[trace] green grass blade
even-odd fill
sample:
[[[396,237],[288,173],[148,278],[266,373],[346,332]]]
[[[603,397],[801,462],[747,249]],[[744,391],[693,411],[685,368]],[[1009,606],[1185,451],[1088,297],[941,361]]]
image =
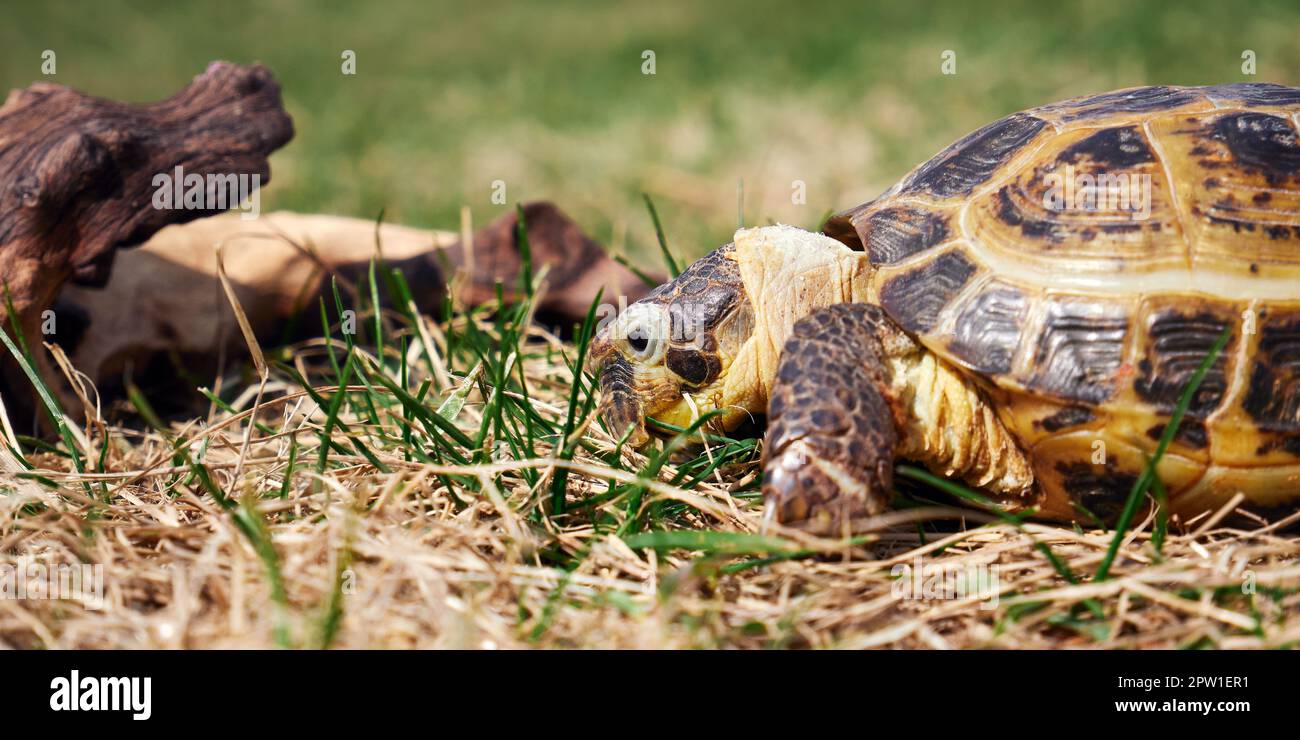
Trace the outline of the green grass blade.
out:
[[[744,229],[744,184],[743,179],[737,179],[736,219],[737,229]]]
[[[627,258],[620,255],[611,255],[615,261],[629,270],[646,286],[652,288],[658,287],[659,283],[648,275],[633,265]]]
[[[384,349],[382,313],[382,305],[380,300],[376,276],[376,261],[372,258],[369,263],[368,278],[371,301],[374,314],[375,354],[380,363],[384,363]]]
[[[653,202],[648,194],[643,193],[643,198],[652,220],[656,235],[664,260],[672,278],[678,277],[680,270],[669,249],[659,216]]]
[[[578,396],[583,386],[583,370],[586,360],[586,355],[594,330],[596,313],[603,295],[603,287],[594,298],[585,317],[577,339],[577,357],[572,369],[573,378],[565,421],[555,456],[560,459],[570,459],[575,451],[569,440],[577,422]],[[568,469],[559,467],[555,472],[551,488],[551,508],[553,513],[559,514],[564,512]]]
[[[331,591],[318,627],[317,648],[328,649],[334,641],[341,625],[344,611],[344,602],[346,582],[350,578],[353,554],[350,543],[346,538],[336,552],[336,566]]]
[[[1157,475],[1152,479],[1152,487],[1157,506],[1157,512],[1151,539],[1153,549],[1158,557],[1163,557],[1163,545],[1167,537],[1169,513],[1168,508],[1168,495],[1164,485]]]
[[[287,498],[291,488],[295,467],[298,445],[296,435],[289,436],[290,444],[286,466],[284,471],[282,484],[279,493],[279,498],[283,500]]]
[[[264,566],[271,589],[271,598],[276,608],[276,614],[274,634],[277,645],[283,649],[293,648],[286,619],[289,607],[278,555],[263,518],[253,507],[250,497],[246,497],[232,512],[232,517],[238,528],[250,542]]]
[[[1177,432],[1196,392],[1210,369],[1232,337],[1232,325],[1225,328],[1185,387],[1174,410],[1159,439],[1156,449],[1139,477],[1134,483],[1116,525],[1114,534],[1104,557],[1099,565],[1094,577],[1096,581],[1106,580],[1128,528],[1131,524],[1140,503],[1156,476],[1156,469]]]
[[[522,204],[516,203],[517,221],[516,228],[521,264],[521,271],[520,278],[522,294],[531,300],[533,296],[533,277],[531,247],[528,236],[524,210]]]
[[[328,404],[325,408],[326,414],[326,419],[319,434],[321,440],[316,470],[317,475],[323,474],[326,469],[328,461],[329,441],[333,430],[338,423],[338,416],[347,394],[346,388],[353,371],[355,355],[349,352],[343,367],[342,373],[339,379],[338,389],[330,399]]]
[[[679,448],[710,420],[724,413],[726,409],[715,409],[699,416],[679,434],[669,441],[659,453],[650,457],[646,464],[638,474],[641,478],[654,479],[675,450]],[[618,530],[619,536],[623,536],[640,527],[640,514],[641,504],[645,491],[645,486],[638,485],[631,490],[627,507],[627,517]]]
[[[0,327],[0,339],[11,354],[35,389],[50,420],[59,434],[67,449],[75,469],[79,473],[86,472],[85,464],[76,441],[67,425],[62,409],[34,367],[34,363],[30,355],[20,350],[3,327]],[[16,319],[13,323],[20,343],[26,346]],[[83,481],[82,485],[87,495],[91,495],[91,489],[88,483]],[[11,319],[17,315],[12,312],[12,302],[8,302]]]
[[[485,364],[481,362],[475,365],[458,387],[443,402],[438,404],[438,415],[449,421],[456,421],[456,416],[460,416],[460,410],[465,407],[465,401],[474,390],[474,383]]]
[[[437,426],[441,431],[463,447],[471,450],[475,447],[474,442],[461,430],[450,421],[439,414],[431,411],[420,402],[382,373],[376,373],[372,376],[388,390],[417,418]]]
[[[683,549],[733,555],[768,555],[794,552],[798,549],[793,543],[782,538],[735,532],[696,530],[670,530],[666,531],[651,531],[633,534],[623,537],[624,542],[633,549],[650,548],[661,550]]]

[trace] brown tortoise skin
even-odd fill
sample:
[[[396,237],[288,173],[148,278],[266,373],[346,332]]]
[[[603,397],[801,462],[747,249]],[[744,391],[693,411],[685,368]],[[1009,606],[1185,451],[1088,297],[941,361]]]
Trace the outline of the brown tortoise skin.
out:
[[[763,491],[766,504],[780,523],[802,524],[809,530],[832,534],[848,527],[854,519],[884,511],[891,497],[894,454],[903,421],[891,398],[889,369],[883,337],[902,334],[881,307],[864,304],[838,304],[818,310],[798,322],[784,345],[768,409],[769,431],[763,454]]]

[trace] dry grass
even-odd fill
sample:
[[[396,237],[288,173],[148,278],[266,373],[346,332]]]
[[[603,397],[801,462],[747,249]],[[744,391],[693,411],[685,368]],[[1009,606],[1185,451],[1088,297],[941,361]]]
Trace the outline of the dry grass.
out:
[[[101,418],[124,416],[110,407],[75,436],[89,473],[77,475],[65,450],[28,453],[32,474],[5,480],[14,490],[0,497],[0,551],[3,562],[98,563],[105,565],[106,606],[96,611],[71,601],[0,599],[0,646],[47,648],[387,647],[496,648],[859,647],[926,648],[1009,647],[1277,647],[1300,642],[1300,539],[1279,532],[1300,518],[1230,529],[1219,516],[1173,524],[1161,555],[1154,551],[1150,519],[1128,534],[1108,581],[1089,582],[1114,533],[1031,523],[1016,525],[982,512],[932,502],[933,493],[911,487],[901,509],[871,521],[851,544],[762,529],[756,445],[740,439],[649,458],[623,449],[582,408],[575,412],[572,461],[556,451],[572,400],[590,410],[589,387],[574,393],[571,368],[580,349],[532,325],[522,341],[512,334],[514,323],[481,311],[425,327],[437,351],[431,359],[417,339],[401,363],[402,338],[414,338],[409,316],[388,316],[384,370],[360,344],[346,401],[335,418],[282,366],[272,366],[250,435],[257,382],[225,393],[231,404],[185,424],[111,426]],[[997,608],[977,594],[961,599],[899,599],[891,570],[919,558],[929,567],[996,569]],[[442,407],[468,438],[486,430],[476,452],[410,420],[411,412],[377,381],[380,373],[414,395],[425,379],[450,378],[421,403],[432,410],[458,386],[470,391],[459,414]],[[321,340],[279,352],[326,402],[340,377]],[[563,514],[549,493],[560,471],[567,471]],[[1069,584],[1043,555],[1044,544],[1080,582]],[[336,444],[317,475],[324,429]],[[696,532],[696,542],[665,542],[663,532]],[[505,376],[505,396],[488,381]],[[522,373],[508,359],[518,347]],[[502,311],[523,326],[528,315]],[[348,351],[336,340],[336,363]]]

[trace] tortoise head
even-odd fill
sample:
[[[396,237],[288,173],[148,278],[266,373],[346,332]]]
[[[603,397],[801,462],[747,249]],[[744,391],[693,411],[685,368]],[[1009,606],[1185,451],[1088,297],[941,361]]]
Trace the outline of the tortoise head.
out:
[[[602,324],[590,348],[590,368],[599,374],[603,417],[610,432],[619,437],[631,427],[629,442],[638,448],[649,441],[646,418],[685,428],[705,412],[721,409],[707,424],[713,431],[728,431],[753,414],[764,413],[781,348],[795,321],[819,306],[852,300],[849,276],[859,272],[835,266],[842,261],[865,265],[855,253],[830,238],[784,225],[736,231],[735,240],[696,261],[677,277]]]

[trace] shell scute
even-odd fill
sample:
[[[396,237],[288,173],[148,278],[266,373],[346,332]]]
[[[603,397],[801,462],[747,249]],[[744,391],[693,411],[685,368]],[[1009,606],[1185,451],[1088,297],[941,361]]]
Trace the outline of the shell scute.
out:
[[[974,132],[955,143],[915,170],[904,181],[900,192],[904,194],[926,193],[938,198],[948,198],[967,195],[999,171],[1013,155],[1040,134],[1048,122],[1027,113],[1017,113],[997,121]]]
[[[1031,164],[1012,175],[1004,186],[976,198],[967,236],[978,243],[978,248],[1047,271],[1062,269],[1105,274],[1131,266],[1149,268],[1186,264],[1187,249],[1175,205],[1175,194],[1154,146],[1140,126],[1130,125],[1095,129],[1081,129],[1063,134],[1042,149]]]
[[[1285,86],[1273,83],[1233,83],[1205,88],[1207,96],[1218,105],[1222,107],[1244,107],[1251,108],[1300,106],[1300,89]]]
[[[1210,109],[1214,104],[1199,89],[1164,86],[1149,86],[1126,89],[1071,99],[1033,109],[1033,113],[1063,123],[1082,122],[1128,115],[1150,115],[1180,109]]]
[[[1032,391],[1060,400],[1099,404],[1110,398],[1116,389],[1118,371],[1123,363],[1130,329],[1130,312],[1125,304],[1085,299],[1081,296],[1048,296],[1041,308],[1042,322],[1037,336],[1033,341],[1034,352],[1031,367],[1025,369],[1024,387]]]
[[[1151,122],[1150,128],[1162,144],[1169,169],[1178,183],[1191,264],[1198,270],[1242,277],[1258,274],[1289,278],[1300,277],[1300,144],[1293,121],[1288,117],[1253,111],[1227,111],[1209,115],[1181,116]]]
[[[906,203],[897,203],[881,208],[862,208],[844,215],[848,229],[842,234],[827,233],[857,249],[864,249],[872,265],[885,265],[897,263],[945,242],[954,232],[953,215],[945,210]]]
[[[885,279],[880,288],[880,305],[906,330],[917,333],[926,333],[938,323],[943,312],[979,269],[961,250],[950,250],[917,267],[893,273]]]
[[[1300,433],[1300,313],[1283,314],[1273,313],[1260,320],[1258,340],[1253,366],[1250,373],[1248,391],[1242,403],[1243,409],[1263,432]]]
[[[1022,343],[1023,329],[1029,307],[1029,300],[1021,288],[1003,281],[990,280],[983,285],[958,308],[954,308],[955,316],[949,352],[971,370],[989,374],[1005,374],[1010,372]]]
[[[1148,299],[1143,305],[1142,334],[1138,341],[1138,359],[1134,384],[1134,392],[1142,402],[1150,405],[1156,414],[1167,415],[1174,411],[1183,390],[1224,330],[1238,322],[1241,309],[1229,302],[1197,300],[1188,296],[1165,295]],[[1234,337],[1216,359],[1203,379],[1187,410],[1187,419],[1205,420],[1221,406],[1226,396],[1234,368],[1237,341]]]

